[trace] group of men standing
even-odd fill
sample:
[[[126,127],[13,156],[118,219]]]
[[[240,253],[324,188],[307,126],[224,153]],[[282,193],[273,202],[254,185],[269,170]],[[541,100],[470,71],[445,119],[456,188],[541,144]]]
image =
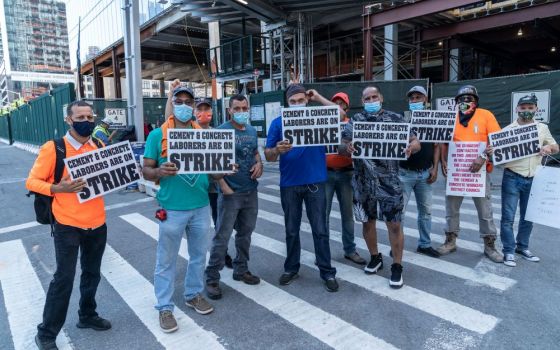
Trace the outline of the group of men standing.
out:
[[[389,285],[393,288],[402,288],[404,236],[402,222],[407,205],[413,191],[417,202],[419,239],[416,252],[436,258],[456,250],[462,197],[446,195],[446,241],[434,250],[430,240],[431,229],[432,185],[437,179],[439,163],[447,176],[447,145],[421,142],[410,133],[406,161],[371,159],[353,159],[352,131],[354,122],[407,122],[402,115],[385,109],[381,90],[373,85],[364,89],[361,97],[362,110],[348,119],[350,101],[346,93],[337,93],[329,100],[299,84],[292,84],[284,92],[289,108],[304,107],[310,102],[339,106],[344,127],[338,153],[326,155],[324,146],[293,147],[283,136],[281,117],[274,119],[269,128],[264,154],[268,162],[280,161],[280,197],[284,215],[287,253],[279,285],[289,285],[299,276],[301,247],[300,230],[304,204],[312,233],[317,267],[327,292],[337,292],[339,287],[331,260],[329,219],[334,193],[340,203],[344,257],[355,264],[364,265],[365,273],[372,274],[383,268],[383,256],[378,252],[376,220],[380,219],[386,223],[391,249],[392,264]],[[160,222],[154,278],[154,287],[160,326],[163,332],[174,332],[179,328],[173,314],[177,256],[184,235],[187,243],[188,261],[183,294],[186,305],[201,314],[209,314],[215,309],[204,297],[204,291],[210,299],[221,299],[220,272],[228,262],[227,248],[232,232],[236,229],[233,279],[250,285],[260,284],[260,278],[250,272],[248,265],[251,237],[256,225],[258,210],[257,179],[263,174],[263,165],[258,151],[257,132],[250,124],[248,99],[240,94],[229,99],[229,120],[217,128],[235,130],[236,165],[229,174],[179,174],[175,164],[168,161],[167,130],[171,128],[188,129],[208,128],[212,117],[211,105],[206,100],[196,100],[193,91],[186,87],[174,86],[168,101],[168,118],[164,124],[150,133],[146,142],[143,167],[144,177],[161,185],[157,197],[160,207],[156,216]],[[55,339],[65,321],[79,252],[82,271],[80,286],[79,328],[110,329],[111,323],[97,315],[95,297],[100,278],[100,265],[107,238],[103,197],[79,204],[76,195],[86,186],[83,180],[70,181],[66,168],[56,182],[56,142],[47,142],[41,150],[25,185],[32,191],[53,197],[54,237],[57,267],[48,291],[43,317],[35,340],[40,349],[56,349]],[[484,241],[484,254],[491,260],[515,267],[515,252],[531,262],[540,260],[528,250],[532,224],[524,219],[531,182],[542,156],[557,153],[558,147],[545,124],[538,123],[541,154],[506,164],[502,185],[502,208],[501,237],[505,259],[495,246],[497,231],[493,220],[489,175],[485,197],[473,198],[478,214],[481,236]],[[488,142],[488,134],[501,129],[492,113],[479,107],[478,93],[473,86],[464,86],[457,93],[458,112],[453,142],[471,141]],[[68,105],[66,121],[70,128],[63,140],[67,157],[87,152],[102,146],[91,138],[95,125],[93,112],[87,103],[78,101]],[[508,127],[533,123],[538,103],[533,95],[520,98],[516,111],[518,119]],[[407,94],[410,111],[425,109],[428,99],[427,91],[422,86],[413,86]],[[362,223],[363,235],[370,256],[369,261],[359,256],[354,239],[354,219]],[[475,173],[485,166],[488,174],[492,169],[492,148],[488,147],[472,164],[470,170]],[[513,233],[513,221],[518,203],[522,211],[516,240]],[[207,259],[211,211],[215,228],[207,264]]]

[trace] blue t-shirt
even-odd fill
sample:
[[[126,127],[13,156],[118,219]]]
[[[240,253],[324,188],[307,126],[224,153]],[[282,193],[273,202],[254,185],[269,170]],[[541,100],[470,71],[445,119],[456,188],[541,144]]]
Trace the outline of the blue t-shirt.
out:
[[[280,186],[285,187],[325,182],[327,178],[325,146],[307,146],[305,147],[294,147],[288,152],[280,156]],[[274,148],[278,142],[283,141],[282,132],[281,116],[272,121],[268,132],[266,148]]]
[[[157,194],[157,198],[160,204],[164,209],[171,210],[191,210],[203,207],[209,205],[208,192],[209,183],[207,174],[193,174],[189,175],[185,174],[160,178],[160,189]],[[163,163],[167,162],[167,158],[161,157],[162,132],[161,128],[157,128],[150,133],[146,142],[144,156],[146,158],[156,160],[158,166]]]
[[[237,129],[228,121],[216,128],[218,129],[235,130],[235,148],[236,162],[239,166],[237,174],[225,176],[224,178],[229,187],[235,192],[246,192],[254,190],[257,188],[258,184],[257,180],[251,179],[252,174],[251,174],[250,170],[256,162],[255,155],[258,151],[258,141],[256,129],[252,126],[247,124],[244,131]]]

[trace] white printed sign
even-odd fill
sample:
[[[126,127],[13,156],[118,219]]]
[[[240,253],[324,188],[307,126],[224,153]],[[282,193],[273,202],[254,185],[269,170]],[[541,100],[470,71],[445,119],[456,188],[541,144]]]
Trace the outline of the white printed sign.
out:
[[[445,111],[456,111],[456,102],[454,97],[445,97],[441,98],[437,98],[436,101],[436,110]]]
[[[361,122],[354,122],[353,126],[352,143],[355,150],[351,157],[355,159],[382,159],[403,160],[407,159],[405,152],[409,142],[410,128],[410,124],[401,123]]]
[[[281,114],[282,118],[282,131],[283,139],[289,141],[293,147],[339,145],[341,141],[340,122],[340,110],[338,106],[321,106],[317,107],[282,108]]]
[[[449,142],[448,156],[447,173],[446,195],[454,196],[473,197],[484,197],[486,189],[486,167],[484,164],[477,173],[471,173],[470,167],[475,159],[486,149],[486,143],[482,142]]]
[[[140,170],[137,166],[129,141],[124,141],[119,143],[64,159],[71,180],[82,179],[87,183],[82,192],[77,193],[79,202],[82,203],[125,187],[141,179],[141,174]]]
[[[111,123],[110,128],[115,130],[120,129],[126,129],[127,125],[126,113],[126,109],[122,108],[106,108],[105,111],[105,117],[109,117],[111,121]]]
[[[509,128],[488,135],[490,143],[493,148],[493,161],[495,165],[498,165],[525,158],[530,157],[540,152],[540,144],[537,123],[532,123],[532,124]]]
[[[235,163],[235,137],[234,130],[212,129],[213,130],[193,129],[168,129],[168,159],[179,169],[178,174],[200,174],[227,173],[232,171]]]
[[[456,112],[450,111],[426,110],[412,111],[411,124],[412,130],[416,135],[419,141],[429,142],[446,143],[451,142],[453,137],[456,121]]]
[[[332,145],[330,146],[326,146],[326,153],[327,155],[334,154],[338,154],[338,145]],[[341,133],[341,135],[343,131],[348,123],[346,122],[341,122],[340,127]]]
[[[551,94],[551,90],[539,90],[535,91],[530,91],[512,92],[511,110],[512,112],[512,122],[516,120],[518,117],[516,112],[516,108],[519,100],[523,97],[528,96],[535,95],[537,99],[537,106],[538,110],[534,118],[537,121],[546,123],[550,123],[550,114]]]
[[[525,219],[532,222],[560,229],[560,206],[557,204],[560,203],[560,169],[552,167],[540,167],[537,170],[532,183]]]

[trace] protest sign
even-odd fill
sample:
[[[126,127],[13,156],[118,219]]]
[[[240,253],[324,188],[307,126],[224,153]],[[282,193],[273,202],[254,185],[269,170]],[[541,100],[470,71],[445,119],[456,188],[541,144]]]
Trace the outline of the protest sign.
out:
[[[551,107],[551,90],[548,89],[546,90],[522,91],[512,92],[511,103],[512,118],[512,122],[516,120],[518,116],[517,117],[516,109],[519,99],[525,96],[535,95],[537,102],[537,110],[534,119],[536,121],[547,123],[551,122],[550,121]]]
[[[176,165],[179,170],[177,174],[200,174],[227,173],[232,171],[235,163],[235,137],[234,130],[223,130],[215,129],[211,130],[195,129],[168,129],[168,160]]]
[[[341,141],[340,124],[340,110],[338,106],[322,106],[318,107],[282,108],[281,112],[282,120],[282,131],[283,139],[287,140],[291,143],[293,147],[312,146],[320,146],[339,145]]]
[[[429,142],[446,143],[451,142],[452,140],[455,127],[456,116],[456,112],[450,111],[418,110],[412,112],[411,123],[412,130],[416,135],[419,141]]]
[[[501,131],[488,134],[490,143],[493,148],[493,161],[494,165],[497,165],[532,156],[540,152],[540,146],[538,130],[536,122],[531,124],[504,129]]]
[[[444,97],[442,98],[437,98],[436,101],[436,108],[437,110],[446,111],[456,111],[456,102],[454,97]]]
[[[332,154],[338,154],[338,145],[329,145],[331,146],[326,146],[326,153],[327,155]],[[342,123],[340,125],[341,135],[343,131],[348,123],[346,122]]]
[[[560,203],[560,169],[552,167],[540,167],[537,170],[532,183],[525,219],[532,222],[556,228],[560,228],[560,206],[557,204]]]
[[[138,167],[129,141],[126,141],[64,159],[71,180],[82,179],[87,183],[82,191],[77,194],[79,202],[82,203],[125,187],[141,179],[141,173]]]
[[[484,197],[486,188],[486,166],[483,165],[477,173],[472,173],[469,169],[473,162],[486,148],[486,143],[482,142],[449,142],[448,156],[447,173],[446,195],[472,197]]]
[[[122,108],[106,108],[105,111],[105,118],[109,117],[111,122],[110,128],[115,130],[118,129],[126,129],[127,125],[126,114],[126,109]]]
[[[382,159],[407,160],[405,152],[409,142],[410,128],[410,124],[401,123],[353,122],[353,146],[355,151],[351,157],[355,159]]]

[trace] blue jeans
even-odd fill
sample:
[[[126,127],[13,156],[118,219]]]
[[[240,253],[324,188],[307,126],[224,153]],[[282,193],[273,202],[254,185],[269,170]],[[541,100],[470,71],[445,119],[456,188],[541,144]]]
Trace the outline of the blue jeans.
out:
[[[502,195],[502,206],[501,229],[500,235],[503,246],[503,254],[513,254],[517,244],[517,248],[521,250],[528,249],[529,245],[529,239],[532,231],[533,223],[525,220],[525,216],[533,178],[526,178],[511,171],[506,169],[503,174],[501,191]],[[513,226],[515,216],[518,202],[520,207],[520,219],[518,229],[517,238],[514,237]]]
[[[399,171],[399,177],[403,187],[404,206],[403,213],[405,212],[413,190],[415,194],[418,212],[417,222],[419,233],[418,247],[425,248],[431,247],[431,241],[430,237],[432,222],[431,214],[432,204],[432,185],[427,182],[428,178],[430,177],[429,170],[417,171],[400,168]]]
[[[209,261],[206,270],[206,283],[214,283],[220,281],[220,275],[219,271],[223,269],[225,262],[225,258],[230,238],[234,229],[237,231],[235,238],[235,243],[237,255],[233,261],[233,274],[241,276],[248,271],[249,251],[251,240],[251,236],[255,228],[258,214],[258,198],[257,189],[249,192],[235,193],[228,195],[219,194],[217,206],[218,210],[218,224],[213,238]]]
[[[184,284],[184,295],[186,300],[190,300],[203,291],[204,286],[203,279],[208,241],[208,234],[210,223],[209,205],[201,208],[184,211],[167,210],[167,219],[159,224],[159,237],[157,251],[156,266],[154,276],[154,287],[157,300],[156,310],[173,310],[174,306],[173,299],[176,264],[177,258],[182,238],[185,233],[187,238],[189,259]]]
[[[326,208],[325,185],[324,183],[311,184],[285,187],[281,187],[281,202],[285,217],[287,255],[284,266],[285,272],[294,273],[298,273],[300,266],[300,259],[301,247],[299,234],[300,230],[303,206],[304,201],[305,203],[307,215],[311,227],[317,264],[319,268],[321,278],[325,280],[336,275],[336,269],[331,266],[331,260],[329,240],[329,235],[326,225]]]
[[[326,226],[328,230],[330,227],[330,219],[329,221],[334,194],[336,193],[337,199],[339,203],[342,223],[342,242],[345,255],[350,256],[356,252],[356,245],[354,241],[353,199],[352,188],[352,177],[353,173],[351,170],[341,171],[328,170],[327,173],[328,177],[325,190],[326,190],[326,197],[327,201],[326,206]]]

